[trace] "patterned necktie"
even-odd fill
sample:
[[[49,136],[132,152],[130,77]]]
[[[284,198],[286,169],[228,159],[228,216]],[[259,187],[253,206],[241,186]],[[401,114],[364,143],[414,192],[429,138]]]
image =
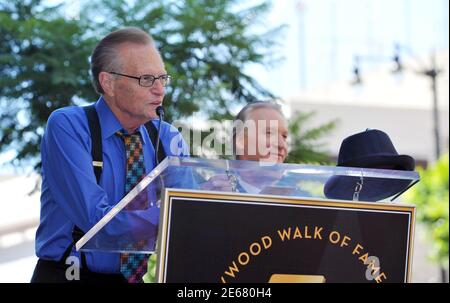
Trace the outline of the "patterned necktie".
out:
[[[145,175],[145,170],[141,137],[139,132],[129,135],[124,134],[120,132],[115,133],[124,140],[127,159],[126,166],[126,171],[125,194],[132,190],[135,185],[139,183]],[[121,261],[121,272],[129,283],[142,283],[142,276],[147,272],[148,255],[144,254],[126,253],[122,253],[120,257]],[[148,201],[145,189],[139,195],[134,198],[132,203],[128,204],[125,208],[125,210],[140,210],[148,208]],[[145,246],[145,239],[129,248],[136,251]]]

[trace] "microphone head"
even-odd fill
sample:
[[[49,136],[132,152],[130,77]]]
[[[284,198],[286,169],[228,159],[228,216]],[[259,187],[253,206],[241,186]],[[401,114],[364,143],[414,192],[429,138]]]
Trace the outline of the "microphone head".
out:
[[[164,115],[164,110],[163,105],[162,107],[161,105],[157,107],[155,111],[156,111],[156,113],[159,117],[163,117]]]

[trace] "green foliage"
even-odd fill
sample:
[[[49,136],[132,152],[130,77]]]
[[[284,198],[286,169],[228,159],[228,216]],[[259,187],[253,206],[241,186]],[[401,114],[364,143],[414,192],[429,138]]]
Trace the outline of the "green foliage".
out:
[[[109,18],[95,22],[95,28],[101,28],[104,34],[123,26],[137,26],[151,33],[159,48],[169,74],[173,76],[173,84],[167,90],[165,100],[166,115],[169,120],[180,119],[200,110],[213,119],[230,118],[230,106],[241,104],[261,98],[273,97],[271,93],[260,86],[250,77],[244,73],[243,67],[248,64],[269,64],[269,54],[273,49],[276,35],[279,29],[274,29],[262,35],[258,35],[249,31],[253,24],[262,20],[269,6],[266,2],[250,8],[238,11],[233,8],[240,2],[233,0],[213,0],[155,1],[139,0],[132,2],[124,0],[109,1],[95,1],[87,11],[93,11]]]
[[[249,64],[262,64],[267,66],[276,61],[275,39],[282,28],[275,28],[263,33],[257,31],[253,26],[264,22],[264,15],[269,7],[267,1],[252,7],[237,9],[243,5],[236,0],[134,1],[119,0],[111,1],[102,0],[80,2],[82,6],[79,20],[66,18],[63,6],[46,7],[39,0],[0,2],[0,137],[0,153],[11,148],[17,151],[17,160],[35,159],[39,152],[39,146],[46,122],[51,112],[61,107],[95,101],[97,97],[90,83],[89,66],[89,57],[97,41],[107,33],[124,26],[138,26],[152,34],[166,63],[166,68],[174,80],[165,97],[166,118],[171,121],[188,117],[194,112],[200,111],[213,120],[231,118],[230,108],[258,99],[266,99],[274,97],[245,73],[243,67]],[[288,161],[326,163],[328,156],[316,142],[319,137],[325,134],[333,127],[333,123],[307,131],[303,130],[303,122],[310,118],[310,114],[300,114],[291,124],[292,149]]]
[[[411,189],[405,193],[405,199],[409,202],[417,205],[417,217],[419,221],[423,222],[426,227],[427,234],[433,243],[432,250],[430,257],[436,262],[443,266],[448,265],[449,251],[449,155],[445,154],[435,163],[425,170],[420,168],[418,170],[421,176],[421,181]]]
[[[325,145],[319,141],[322,137],[327,135],[335,128],[339,121],[334,120],[317,127],[307,129],[308,121],[315,116],[315,112],[304,113],[302,112],[298,112],[289,124],[290,149],[289,154],[286,160],[287,163],[306,163],[328,165],[330,161],[330,157],[329,152],[326,152]]]
[[[38,148],[46,121],[51,112],[60,107],[76,103],[77,98],[92,100],[95,96],[90,84],[88,69],[88,56],[94,45],[95,41],[85,36],[86,27],[81,23],[63,19],[58,12],[58,8],[39,9],[40,1],[11,1],[0,4],[0,97],[1,118],[0,127],[0,152],[13,144],[18,153],[16,158],[21,159],[33,157],[38,153]]]
[[[152,283],[156,282],[156,256],[157,258],[156,254],[152,254],[149,259],[148,262],[147,268],[147,272],[143,277],[143,281],[146,283]]]
[[[191,116],[193,112],[200,111],[213,119],[230,118],[230,107],[257,99],[274,97],[243,71],[247,64],[269,64],[279,28],[264,33],[249,30],[252,26],[264,21],[263,17],[270,5],[266,3],[244,9],[236,9],[243,4],[234,0],[136,1],[114,0],[82,1],[80,20],[68,19],[64,13],[64,6],[46,7],[39,0],[29,1],[0,1],[0,136],[0,152],[10,149],[18,150],[17,159],[36,158],[39,152],[39,145],[48,117],[53,110],[65,106],[95,101],[97,97],[90,83],[89,68],[89,56],[98,40],[110,31],[126,26],[137,26],[152,34],[166,64],[166,68],[173,77],[173,84],[168,88],[165,100],[166,116],[169,121]]]

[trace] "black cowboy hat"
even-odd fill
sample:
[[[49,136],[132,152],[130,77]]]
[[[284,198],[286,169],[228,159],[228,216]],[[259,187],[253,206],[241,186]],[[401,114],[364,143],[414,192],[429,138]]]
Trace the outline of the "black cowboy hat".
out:
[[[399,155],[388,135],[382,131],[374,129],[367,129],[366,131],[349,136],[342,142],[339,153],[337,166],[353,167],[376,168],[398,170],[413,171],[415,167],[415,162],[413,158],[407,155]],[[406,190],[412,181],[403,179],[392,179],[368,177],[364,177],[362,189],[359,193],[359,200],[372,202],[384,199]],[[336,176],[331,177],[326,183],[324,187],[324,193],[327,198],[338,199],[352,200],[358,182],[360,182],[360,177],[354,176]]]

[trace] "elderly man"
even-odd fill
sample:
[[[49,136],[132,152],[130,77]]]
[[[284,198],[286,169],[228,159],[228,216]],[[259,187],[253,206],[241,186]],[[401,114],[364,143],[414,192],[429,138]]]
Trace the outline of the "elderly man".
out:
[[[146,272],[147,255],[136,256],[129,254],[90,252],[80,254],[74,250],[74,241],[93,226],[147,174],[167,155],[183,156],[187,154],[188,148],[176,129],[163,121],[160,127],[159,155],[155,156],[155,135],[160,121],[155,111],[163,102],[166,87],[170,82],[170,77],[166,72],[164,64],[151,36],[138,28],[124,28],[111,33],[102,39],[93,51],[91,58],[91,68],[93,84],[100,97],[95,104],[89,107],[69,107],[56,110],[49,118],[41,146],[43,180],[41,200],[41,220],[36,236],[36,253],[39,259],[31,282],[68,282],[66,259],[70,256],[81,258],[81,275],[75,279],[84,282],[141,282],[142,275]],[[158,210],[145,200],[142,205],[132,206],[145,216],[147,212],[157,214]],[[157,220],[148,220],[150,229],[157,230]]]
[[[235,157],[239,160],[246,160],[277,163],[283,163],[287,155],[287,140],[288,134],[287,123],[279,105],[271,102],[253,102],[246,105],[237,115],[235,119],[236,126],[233,135],[233,141],[235,148]]]
[[[234,122],[233,143],[233,148],[235,159],[240,160],[257,161],[260,167],[266,167],[264,175],[255,175],[253,164],[243,162],[242,167],[239,171],[240,177],[237,183],[237,191],[249,193],[262,193],[262,189],[281,179],[282,170],[272,169],[269,166],[279,163],[283,163],[287,155],[288,151],[287,141],[288,133],[287,123],[279,105],[272,102],[264,102],[260,101],[247,104],[237,115]],[[228,175],[215,175],[202,185],[202,189],[207,190],[234,191],[233,185]]]

